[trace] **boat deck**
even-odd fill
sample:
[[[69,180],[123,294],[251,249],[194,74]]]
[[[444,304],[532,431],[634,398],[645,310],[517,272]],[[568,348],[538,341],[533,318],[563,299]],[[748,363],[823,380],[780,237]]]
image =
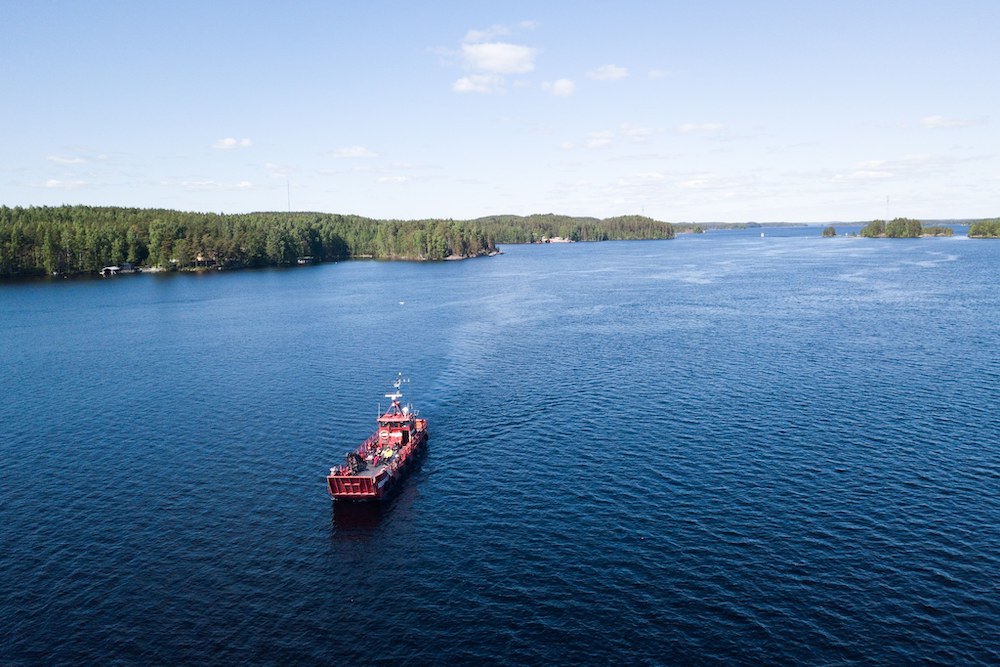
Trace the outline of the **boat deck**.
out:
[[[369,477],[373,478],[379,475],[384,470],[387,468],[387,464],[381,462],[377,465],[368,464],[366,468],[348,476],[357,477]]]

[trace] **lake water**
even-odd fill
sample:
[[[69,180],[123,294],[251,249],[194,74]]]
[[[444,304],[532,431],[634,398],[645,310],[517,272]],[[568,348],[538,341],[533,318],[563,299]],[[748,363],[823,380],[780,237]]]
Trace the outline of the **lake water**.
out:
[[[821,239],[816,227],[685,235],[673,241],[511,246],[494,259],[426,264],[361,261],[287,269],[192,275],[153,275],[0,286],[0,662],[4,664],[376,663],[663,664],[699,663],[808,664],[1000,664],[1000,242],[954,238],[913,240]],[[372,430],[378,403],[398,371],[411,379],[406,396],[431,423],[430,451],[393,500],[382,507],[335,506],[325,494],[323,475]]]

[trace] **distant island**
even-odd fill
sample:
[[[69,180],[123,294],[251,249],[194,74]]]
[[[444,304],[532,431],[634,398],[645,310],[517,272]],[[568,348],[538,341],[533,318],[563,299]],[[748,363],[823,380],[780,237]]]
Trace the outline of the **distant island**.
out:
[[[971,238],[1000,238],[1000,218],[989,219],[977,221],[970,224],[968,235]]]
[[[781,222],[767,222],[763,223],[755,222],[728,223],[724,222],[684,223],[678,223],[673,223],[676,233],[686,233],[701,234],[711,230],[736,230],[755,229],[776,228],[799,227],[808,227],[807,223]]]
[[[888,222],[881,220],[874,220],[865,225],[859,232],[860,236],[872,238],[917,238],[931,236],[953,236],[953,228],[940,225],[925,226],[921,221],[907,218],[896,218]]]
[[[502,215],[473,219],[379,220],[361,216],[306,212],[265,212],[242,214],[211,214],[159,209],[77,206],[45,207],[0,207],[0,212],[0,279],[36,276],[95,274],[104,270],[215,270],[303,264],[359,258],[429,261],[467,258],[497,254],[497,244],[533,243],[558,238],[573,241],[672,239],[676,234],[672,224],[634,214],[603,219],[549,214],[524,216]]]

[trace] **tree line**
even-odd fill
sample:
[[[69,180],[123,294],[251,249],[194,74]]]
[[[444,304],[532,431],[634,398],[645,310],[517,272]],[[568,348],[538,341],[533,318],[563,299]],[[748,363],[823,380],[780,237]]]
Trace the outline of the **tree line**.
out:
[[[888,222],[881,220],[874,220],[863,227],[859,233],[861,237],[886,238],[918,238],[922,236],[953,236],[952,228],[945,226],[924,226],[920,220],[905,218],[896,218]]]
[[[970,224],[968,235],[971,238],[1000,238],[1000,218],[989,219],[977,221]]]
[[[489,229],[495,236],[497,243],[534,243],[557,237],[578,241],[638,240],[649,239],[672,239],[675,235],[674,226],[668,223],[660,222],[644,216],[630,215],[601,219],[590,217],[574,217],[549,213],[526,216],[506,215],[490,216],[474,219],[469,223]]]
[[[353,215],[298,212],[265,212],[242,214],[195,213],[163,209],[75,206],[47,207],[1,207],[0,212],[0,277],[93,273],[110,264],[183,269],[206,267],[229,268],[274,266],[306,261],[331,261],[355,258],[431,260],[492,254],[499,243],[530,243],[557,236],[582,241],[674,238],[673,226],[641,216],[626,216],[604,219],[563,216],[551,214],[531,216],[495,216],[466,221],[449,219],[381,220]]]

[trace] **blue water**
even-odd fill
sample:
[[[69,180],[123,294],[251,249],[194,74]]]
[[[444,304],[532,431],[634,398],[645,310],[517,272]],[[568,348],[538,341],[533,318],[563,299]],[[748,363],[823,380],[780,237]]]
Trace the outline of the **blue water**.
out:
[[[1000,664],[1000,242],[954,238],[913,240],[823,239],[813,228],[686,235],[672,241],[505,247],[500,258],[431,264],[352,262],[278,270],[0,285],[0,662],[4,664],[374,663],[665,664],[708,663],[797,664]],[[378,402],[398,371],[411,378],[406,395],[431,423],[430,450],[396,497],[384,507],[335,507],[325,495],[323,474],[372,429]]]

